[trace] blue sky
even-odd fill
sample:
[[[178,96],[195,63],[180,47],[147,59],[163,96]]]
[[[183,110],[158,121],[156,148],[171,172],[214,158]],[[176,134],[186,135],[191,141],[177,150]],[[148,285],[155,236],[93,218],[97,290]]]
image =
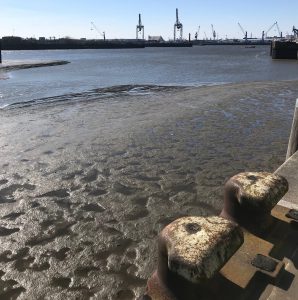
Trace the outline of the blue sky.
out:
[[[134,38],[136,25],[138,20],[138,13],[142,13],[142,20],[145,27],[145,38],[149,35],[161,35],[166,39],[173,37],[173,25],[175,21],[175,8],[179,8],[179,17],[184,26],[185,38],[190,32],[193,36],[199,25],[201,28],[199,37],[203,39],[204,33],[211,38],[211,23],[220,38],[242,37],[243,35],[237,24],[239,21],[248,34],[260,37],[262,30],[266,31],[276,20],[283,34],[290,33],[293,25],[298,26],[298,1],[290,0],[278,1],[274,0],[226,1],[214,0],[210,1],[190,0],[96,0],[0,0],[0,37],[10,35],[29,37],[49,36],[62,37],[68,36],[76,38],[98,38],[99,36],[94,30],[90,30],[92,20],[100,31],[105,31],[107,38]],[[270,33],[275,36],[278,30],[274,29]]]

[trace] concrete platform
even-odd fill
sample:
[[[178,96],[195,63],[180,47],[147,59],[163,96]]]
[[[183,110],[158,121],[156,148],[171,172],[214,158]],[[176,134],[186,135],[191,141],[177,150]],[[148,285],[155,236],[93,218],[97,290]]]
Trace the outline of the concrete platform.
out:
[[[284,206],[288,208],[298,209],[298,152],[297,152],[292,156],[282,165],[277,169],[275,173],[283,176],[288,180],[289,184],[289,190],[288,192],[279,203],[279,205]]]

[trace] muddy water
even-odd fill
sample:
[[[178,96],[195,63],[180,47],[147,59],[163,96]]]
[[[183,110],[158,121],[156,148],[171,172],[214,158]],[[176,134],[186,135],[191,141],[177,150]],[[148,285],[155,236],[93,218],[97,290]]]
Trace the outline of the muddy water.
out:
[[[156,89],[148,93],[138,94],[124,93],[118,96],[96,98],[92,92],[92,101],[60,102],[4,110],[0,110],[1,126],[0,149],[0,237],[0,298],[37,299],[134,299],[141,294],[156,262],[156,237],[161,228],[179,216],[218,214],[222,205],[222,186],[225,180],[239,171],[250,170],[272,171],[284,160],[294,104],[298,93],[297,82],[269,82],[194,88],[176,88]]]

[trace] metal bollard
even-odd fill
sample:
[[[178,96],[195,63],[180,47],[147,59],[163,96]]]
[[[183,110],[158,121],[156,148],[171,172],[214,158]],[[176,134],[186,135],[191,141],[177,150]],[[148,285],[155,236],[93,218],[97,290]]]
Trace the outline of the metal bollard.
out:
[[[272,222],[272,218],[270,214],[272,209],[285,194],[288,190],[288,181],[283,177],[275,174],[264,172],[244,172],[230,178],[225,185],[224,207],[220,215],[225,218],[236,222],[243,227],[250,230],[261,232],[269,228]]]
[[[203,299],[203,295],[204,285],[217,274],[220,270],[243,243],[243,233],[239,226],[235,223],[217,216],[210,217],[184,217],[176,220],[164,228],[160,234],[158,240],[159,253],[157,270],[148,281],[147,286],[147,291],[142,299],[162,300],[199,299]]]

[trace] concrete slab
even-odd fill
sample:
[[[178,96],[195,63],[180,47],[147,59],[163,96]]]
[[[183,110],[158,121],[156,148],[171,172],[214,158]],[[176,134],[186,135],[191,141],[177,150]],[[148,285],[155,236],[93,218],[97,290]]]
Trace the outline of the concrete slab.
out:
[[[279,175],[283,176],[288,180],[289,184],[289,189],[288,193],[282,198],[282,200],[277,204],[291,209],[298,209],[298,152],[297,152],[289,158],[286,162],[277,169],[275,173]]]

